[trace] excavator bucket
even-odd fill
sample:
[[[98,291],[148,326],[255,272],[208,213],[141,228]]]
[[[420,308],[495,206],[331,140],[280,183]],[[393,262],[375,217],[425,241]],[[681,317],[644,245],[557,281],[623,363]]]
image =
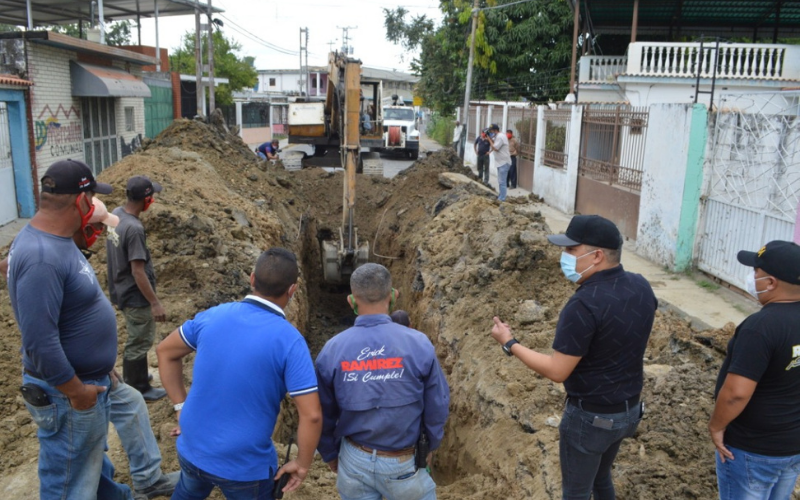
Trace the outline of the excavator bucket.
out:
[[[321,240],[321,247],[323,274],[325,283],[338,284],[348,284],[350,275],[356,268],[368,262],[369,252],[369,242],[359,243],[356,229],[356,231],[352,250],[347,250],[344,244],[345,239],[340,228],[338,240]]]

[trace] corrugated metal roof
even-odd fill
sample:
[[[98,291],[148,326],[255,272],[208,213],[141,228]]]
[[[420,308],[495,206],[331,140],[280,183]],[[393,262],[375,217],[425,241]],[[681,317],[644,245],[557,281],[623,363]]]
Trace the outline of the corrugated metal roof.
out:
[[[0,85],[23,86],[30,86],[35,85],[30,81],[21,79],[15,76],[6,74],[0,74]]]
[[[756,33],[761,37],[772,36],[777,26],[777,37],[784,37],[800,34],[800,0],[639,0],[637,34],[665,34],[697,36],[701,35],[729,37],[742,36],[750,38]],[[630,33],[632,24],[634,0],[581,0],[581,13],[587,17],[594,33]],[[573,9],[577,0],[568,0]]]

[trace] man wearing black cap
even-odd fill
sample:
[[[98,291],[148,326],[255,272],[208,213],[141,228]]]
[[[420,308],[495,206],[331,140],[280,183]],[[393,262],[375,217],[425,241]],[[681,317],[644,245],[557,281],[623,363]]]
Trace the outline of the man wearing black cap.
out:
[[[516,357],[539,374],[556,382],[563,382],[568,396],[560,426],[560,453],[563,499],[588,500],[592,495],[595,500],[614,500],[615,494],[611,473],[612,465],[623,439],[634,434],[643,415],[643,403],[639,400],[643,382],[643,356],[653,324],[657,301],[649,284],[641,275],[626,272],[620,264],[622,241],[619,231],[611,221],[596,215],[579,215],[572,218],[565,234],[547,236],[550,242],[564,248],[561,259],[561,268],[566,278],[581,285],[562,310],[557,324],[552,355],[543,354],[522,346],[512,335],[508,326],[495,316],[491,334],[502,346],[507,355]]]
[[[716,404],[708,426],[716,452],[716,471],[721,500],[748,499],[789,499],[792,495],[800,468],[800,325],[800,245],[787,241],[771,241],[757,252],[740,251],[737,256],[739,263],[754,269],[748,274],[747,289],[764,306],[760,311],[746,318],[737,328],[727,347],[727,355],[719,372],[715,392]]]
[[[123,375],[125,382],[140,391],[147,401],[162,399],[167,393],[164,389],[151,387],[149,380],[147,353],[154,343],[156,329],[155,321],[161,322],[166,321],[166,313],[157,296],[155,274],[150,253],[147,247],[145,231],[139,217],[154,201],[153,195],[163,190],[161,185],[143,176],[134,176],[128,180],[126,188],[127,202],[125,206],[116,208],[113,212],[121,220],[114,230],[109,229],[107,245],[108,287],[112,302],[121,310],[126,321],[127,339],[123,354]]]
[[[38,427],[40,498],[131,498],[130,487],[113,482],[113,467],[104,452],[109,421],[110,403],[108,396],[109,375],[115,364],[117,349],[116,317],[113,309],[98,283],[94,271],[72,239],[74,233],[86,230],[94,211],[93,193],[109,194],[112,186],[96,182],[89,167],[80,161],[64,160],[50,166],[42,179],[39,210],[13,241],[9,254],[8,287],[13,310],[22,336],[23,385],[21,391],[27,408]]]

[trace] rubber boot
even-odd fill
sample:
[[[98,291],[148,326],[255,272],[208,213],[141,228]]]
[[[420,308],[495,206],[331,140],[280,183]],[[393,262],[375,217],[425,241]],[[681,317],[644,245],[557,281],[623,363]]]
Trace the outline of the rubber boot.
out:
[[[127,361],[133,370],[133,377],[134,383],[126,382],[140,392],[146,401],[156,401],[166,396],[166,391],[161,388],[155,388],[151,386],[148,380],[148,370],[147,357],[143,357],[143,358],[131,361]]]

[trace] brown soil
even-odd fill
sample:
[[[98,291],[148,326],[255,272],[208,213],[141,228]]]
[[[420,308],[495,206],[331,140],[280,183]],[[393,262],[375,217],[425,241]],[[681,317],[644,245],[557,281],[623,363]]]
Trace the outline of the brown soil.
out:
[[[507,358],[488,334],[494,314],[509,322],[523,345],[548,351],[559,311],[574,290],[558,269],[558,251],[545,242],[548,229],[532,200],[518,199],[501,205],[474,184],[449,189],[438,182],[444,171],[469,174],[448,150],[431,154],[394,179],[359,176],[356,216],[360,237],[369,241],[373,260],[389,267],[400,295],[397,307],[408,311],[414,327],[430,335],[452,388],[451,414],[441,449],[435,453],[434,471],[440,499],[560,499],[557,424],[564,401],[563,386],[537,376],[517,361]],[[159,294],[168,312],[168,324],[158,326],[162,337],[203,308],[242,297],[248,290],[248,276],[258,253],[274,245],[286,246],[302,257],[301,287],[288,310],[290,320],[305,334],[314,356],[328,338],[354,321],[345,301],[346,289],[322,284],[318,239],[338,230],[341,219],[342,174],[312,168],[290,173],[258,161],[241,140],[198,122],[179,121],[138,151],[99,176],[115,186],[115,193],[103,198],[110,208],[122,204],[126,178],[143,173],[165,185],[156,203],[143,217],[158,277]],[[636,437],[625,441],[613,471],[619,499],[715,498],[713,448],[705,430],[712,406],[712,389],[731,330],[698,333],[673,314],[659,311],[646,355],[645,398],[649,409]],[[3,498],[35,498],[37,444],[35,429],[19,395],[20,342],[5,288],[0,291],[0,489]],[[153,428],[161,446],[164,471],[178,470],[174,442],[168,434],[175,422],[169,401],[163,400],[149,405]],[[334,476],[319,459],[301,489],[286,498],[317,499],[337,498]],[[280,455],[295,419],[289,402],[275,433]],[[129,482],[126,460],[117,439],[111,437],[111,453],[120,481]],[[104,241],[99,241],[93,263],[102,284],[106,281]],[[125,342],[125,324],[119,316],[120,346]],[[189,357],[184,374],[190,382],[192,361]]]

